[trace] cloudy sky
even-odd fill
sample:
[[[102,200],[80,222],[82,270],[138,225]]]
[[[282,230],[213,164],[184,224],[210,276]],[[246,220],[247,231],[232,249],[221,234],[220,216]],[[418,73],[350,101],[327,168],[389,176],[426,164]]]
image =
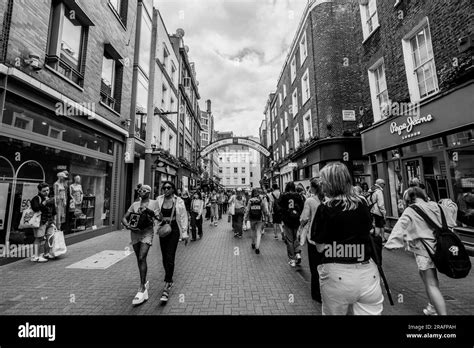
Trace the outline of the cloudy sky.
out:
[[[184,42],[189,48],[190,60],[196,62],[196,73],[201,97],[200,108],[205,110],[205,100],[211,99],[217,130],[222,131],[233,130],[235,135],[252,135],[257,136],[268,94],[275,90],[278,78],[303,10],[307,0],[155,0],[155,5],[160,11],[169,33],[174,33],[178,27],[185,30]]]

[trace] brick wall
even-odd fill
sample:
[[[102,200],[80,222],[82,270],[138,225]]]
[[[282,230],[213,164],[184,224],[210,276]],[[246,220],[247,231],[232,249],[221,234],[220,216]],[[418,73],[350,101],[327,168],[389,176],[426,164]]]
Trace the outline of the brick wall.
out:
[[[384,60],[389,98],[393,101],[409,101],[409,94],[402,48],[402,38],[426,17],[428,17],[438,81],[440,92],[444,92],[458,85],[469,78],[473,78],[472,66],[474,53],[472,49],[462,53],[458,53],[457,42],[460,37],[474,33],[474,23],[472,14],[474,10],[474,4],[473,0],[414,1],[402,0],[399,6],[394,7],[394,1],[380,1],[376,2],[380,26],[374,34],[363,44],[360,40],[361,47],[360,51],[364,69],[363,80],[364,90],[363,88],[364,99],[370,100],[370,94],[367,71],[370,66],[382,56]],[[360,21],[360,14],[359,21],[356,27],[357,35],[361,36],[362,27]],[[457,58],[458,67],[453,66],[453,58]],[[366,120],[369,124],[373,122],[373,118]]]
[[[32,71],[23,64],[21,70],[43,83],[57,90],[79,103],[95,103],[97,113],[113,122],[122,126],[120,117],[105,107],[99,104],[103,53],[105,43],[110,43],[120,54],[125,59],[129,59],[130,64],[124,68],[122,83],[121,106],[121,118],[129,118],[132,80],[133,59],[137,5],[137,0],[128,0],[128,9],[127,30],[124,29],[105,0],[98,1],[78,0],[77,2],[94,24],[89,30],[83,92],[45,67],[37,73]],[[47,50],[49,26],[52,9],[52,0],[36,0],[34,1],[15,1],[14,5],[10,35],[7,52],[6,63],[13,66],[17,58],[26,59],[31,52],[40,55],[41,62],[44,66]]]

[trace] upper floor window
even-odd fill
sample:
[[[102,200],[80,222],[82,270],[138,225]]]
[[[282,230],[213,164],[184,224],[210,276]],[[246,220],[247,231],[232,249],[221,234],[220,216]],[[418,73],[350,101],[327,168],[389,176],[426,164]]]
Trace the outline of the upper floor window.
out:
[[[292,60],[291,61],[290,69],[291,75],[291,83],[292,81],[292,84],[296,77],[296,56],[293,56]]]
[[[304,105],[310,98],[310,90],[309,75],[309,71],[307,68],[306,71],[303,76],[301,81],[302,95],[302,104]]]
[[[372,103],[374,119],[374,123],[380,121],[382,117],[383,110],[389,102],[387,86],[385,74],[385,68],[384,64],[383,59],[381,59],[373,65],[369,70],[369,81]]]
[[[236,167],[234,167],[234,173],[238,173],[238,168]]]
[[[281,107],[283,103],[282,97],[282,93],[279,93],[279,107]]]
[[[289,124],[288,117],[288,113],[286,110],[284,113],[284,123],[285,129],[287,128]]]
[[[83,87],[86,52],[86,45],[89,29],[93,24],[80,7],[74,3],[69,8],[62,1],[54,1],[53,3],[51,24],[48,51],[46,57],[46,64],[79,86]]]
[[[138,75],[137,92],[136,106],[135,127],[135,136],[140,139],[145,140],[146,134],[147,110],[148,83],[148,81],[140,71]]]
[[[176,80],[176,72],[177,70],[175,65],[174,62],[171,62],[171,74],[170,76],[171,80],[174,84],[176,83],[175,78]]]
[[[299,125],[297,124],[294,128],[294,144],[295,150],[299,147],[300,143],[299,129]]]
[[[113,10],[124,26],[128,25],[127,24],[128,1],[129,0],[109,0],[109,4],[110,4]]]
[[[280,131],[282,135],[283,133],[285,128],[284,125],[284,119],[283,115],[280,119]]]
[[[303,129],[304,131],[303,136],[304,140],[310,139],[312,136],[312,127],[311,110],[310,110],[304,115],[303,120]]]
[[[307,46],[306,33],[304,33],[299,45],[300,47],[300,65],[302,66],[307,57]]]
[[[241,172],[243,175],[246,171],[246,168],[245,167],[241,167]]]
[[[102,65],[100,97],[102,102],[117,112],[120,112],[122,86],[119,82],[122,80],[123,72],[123,66],[120,61],[121,58],[111,45],[107,44],[105,47],[104,52]]]
[[[287,91],[286,84],[284,84],[283,87],[283,99],[285,99],[287,95]]]
[[[296,87],[292,95],[292,109],[293,117],[295,117],[297,115],[298,111],[298,94],[297,89]]]
[[[168,50],[164,42],[163,45],[163,64],[165,68],[165,70],[168,66],[169,61],[169,57],[170,55]]]
[[[404,37],[402,42],[407,78],[411,101],[415,102],[425,98],[439,91],[433,52],[432,43],[428,21],[426,17],[414,30]]]
[[[364,5],[360,4],[360,10],[363,33],[364,40],[368,38],[379,26],[377,10],[376,0],[368,0],[367,4]]]

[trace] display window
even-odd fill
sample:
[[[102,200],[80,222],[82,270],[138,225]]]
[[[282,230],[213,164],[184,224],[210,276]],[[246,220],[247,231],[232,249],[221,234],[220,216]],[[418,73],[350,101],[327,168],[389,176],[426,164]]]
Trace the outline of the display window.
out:
[[[474,146],[469,146],[459,149],[455,149],[448,151],[450,162],[450,170],[455,203],[458,205],[458,210],[463,214],[474,215]],[[471,228],[474,228],[473,223],[468,223],[458,222],[459,226]]]
[[[106,161],[82,155],[39,145],[6,137],[0,137],[0,147],[2,151],[0,158],[0,221],[0,239],[4,242],[8,237],[11,243],[21,243],[24,238],[28,239],[33,235],[33,231],[17,229],[19,224],[23,210],[27,208],[31,199],[37,195],[37,186],[41,181],[50,184],[50,195],[55,198],[56,216],[55,220],[56,224],[65,234],[69,234],[87,230],[92,230],[106,226],[110,224],[110,206],[112,170],[113,163]]]

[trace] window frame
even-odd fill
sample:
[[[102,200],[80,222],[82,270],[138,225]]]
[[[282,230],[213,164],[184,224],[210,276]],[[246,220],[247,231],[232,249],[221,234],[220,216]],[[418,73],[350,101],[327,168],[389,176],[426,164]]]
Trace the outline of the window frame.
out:
[[[440,92],[439,84],[436,67],[434,52],[432,44],[432,37],[428,17],[425,17],[406,35],[402,38],[402,45],[405,67],[410,98],[412,103],[420,102],[437,94]],[[413,58],[414,53],[411,42],[414,37],[417,37],[417,43],[418,41],[418,34],[423,31],[425,39],[425,46],[427,57],[431,51],[431,57],[427,59],[416,68]],[[417,73],[417,70],[421,69],[430,64],[433,74],[430,78],[432,78],[433,78],[433,83],[435,87],[432,91],[424,96],[421,95]],[[426,29],[429,34],[429,41],[426,41]],[[424,78],[425,83],[428,79]]]
[[[388,87],[386,80],[386,71],[384,62],[384,58],[382,57],[375,62],[368,70],[369,84],[374,122],[375,123],[385,119],[382,110],[382,106],[379,100],[379,96],[383,95],[386,91],[387,99],[389,102]],[[379,89],[380,84],[378,81],[377,76],[381,75],[378,73],[379,69],[382,69],[384,73],[383,74],[385,86],[385,90],[381,91]]]
[[[301,140],[299,132],[299,124],[296,124],[294,128],[293,134],[294,146],[295,152],[297,148],[298,149],[301,144]],[[298,139],[298,143],[297,141]]]
[[[307,68],[301,79],[302,95],[302,105],[304,106],[309,99],[310,101],[311,95],[310,91],[309,72],[309,68]],[[306,81],[308,82],[304,83],[306,79]],[[307,90],[307,94],[306,96],[306,92]]]
[[[304,114],[303,119],[303,140],[305,141],[311,139],[313,136],[312,121],[312,117],[311,110],[309,110]],[[308,118],[309,118],[308,126],[308,130],[307,128],[306,130],[306,126]],[[306,134],[309,129],[308,136]]]
[[[296,77],[296,56],[295,54],[291,60],[290,65],[290,69],[291,83],[293,83],[295,81]]]
[[[295,118],[298,113],[298,91],[297,87],[296,87],[292,94],[292,104],[293,118]]]
[[[300,66],[304,66],[303,65],[306,60],[308,56],[307,41],[306,31],[305,31],[302,36],[299,43],[300,51]],[[303,56],[302,52],[304,51],[305,53]],[[304,40],[304,44],[302,43]],[[304,50],[303,49],[304,47]]]
[[[380,27],[380,23],[378,17],[377,3],[376,0],[369,0],[366,5],[359,4],[359,5],[363,35],[363,43]],[[375,10],[371,15],[370,10],[370,5],[372,1],[374,2],[374,6]],[[376,22],[375,26],[372,21],[375,17]],[[370,20],[370,26],[372,26],[372,30],[370,30],[369,25]]]

